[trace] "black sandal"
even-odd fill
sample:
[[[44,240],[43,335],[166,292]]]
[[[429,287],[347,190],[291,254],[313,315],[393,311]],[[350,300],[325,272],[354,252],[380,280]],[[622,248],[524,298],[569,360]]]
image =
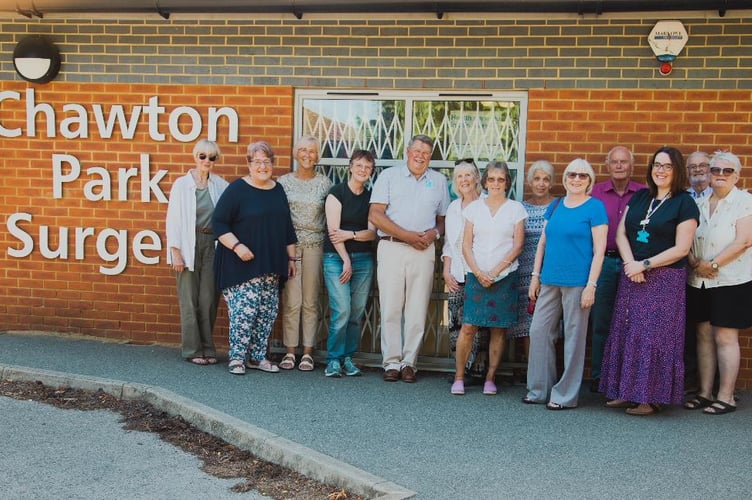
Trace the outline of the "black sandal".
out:
[[[730,404],[720,400],[715,400],[711,405],[704,409],[703,413],[710,415],[720,415],[734,412],[736,410],[736,406]]]
[[[693,399],[689,400],[684,403],[683,407],[688,410],[693,410],[707,408],[713,404],[713,400],[697,395]]]

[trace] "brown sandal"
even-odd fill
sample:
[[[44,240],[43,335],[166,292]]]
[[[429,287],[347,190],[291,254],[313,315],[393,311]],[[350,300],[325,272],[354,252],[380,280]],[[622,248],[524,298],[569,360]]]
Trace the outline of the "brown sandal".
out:
[[[627,414],[635,416],[645,416],[654,415],[660,412],[661,408],[660,404],[651,404],[653,403],[645,405],[641,404],[633,408],[627,408],[625,411]]]

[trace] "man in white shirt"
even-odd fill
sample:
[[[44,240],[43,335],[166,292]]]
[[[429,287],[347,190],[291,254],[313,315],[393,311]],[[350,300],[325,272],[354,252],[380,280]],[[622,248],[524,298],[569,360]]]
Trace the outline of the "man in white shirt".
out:
[[[709,157],[705,152],[698,151],[691,154],[687,159],[688,176],[690,181],[690,186],[687,190],[692,196],[696,200],[709,196],[712,192],[710,185],[709,165],[710,161]]]
[[[392,382],[399,380],[409,383],[416,381],[416,362],[424,334],[426,316],[432,289],[436,251],[433,244],[443,235],[445,214],[450,201],[446,177],[441,173],[431,170],[429,166],[434,144],[432,139],[424,135],[414,136],[408,145],[406,165],[385,169],[376,180],[371,194],[369,220],[377,228],[380,239],[377,252],[377,279],[379,290],[381,321],[381,346],[385,381]]]

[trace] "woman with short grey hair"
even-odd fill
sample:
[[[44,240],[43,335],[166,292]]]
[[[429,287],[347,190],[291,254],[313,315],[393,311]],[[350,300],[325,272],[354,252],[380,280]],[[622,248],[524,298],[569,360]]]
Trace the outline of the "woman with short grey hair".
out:
[[[525,404],[545,404],[549,410],[563,410],[577,407],[584,366],[589,309],[594,304],[596,283],[600,274],[605,252],[608,224],[607,213],[601,201],[589,195],[595,180],[595,174],[588,161],[578,158],[569,163],[562,176],[567,195],[550,205],[546,212],[543,230],[536,252],[529,291],[529,299],[537,301],[530,329],[530,353],[527,381],[528,394],[522,399]],[[555,342],[559,334],[559,325],[562,317],[564,321],[564,372],[557,382]]]
[[[690,271],[687,292],[687,309],[690,320],[697,322],[697,351],[700,388],[696,396],[684,404],[685,409],[704,409],[705,414],[718,415],[735,411],[734,390],[740,364],[739,330],[752,327],[752,195],[736,186],[740,178],[741,163],[735,154],[720,151],[710,160],[710,169],[712,195],[698,200],[700,220],[689,257]],[[717,397],[712,395],[716,369],[720,375]]]
[[[216,143],[202,138],[193,148],[194,167],[175,181],[171,189],[166,218],[167,262],[176,274],[177,288],[181,322],[181,356],[195,365],[217,364],[216,351],[213,339],[213,329],[216,321],[219,293],[215,283],[213,268],[215,244],[211,221],[215,206],[228,184],[223,178],[213,173],[213,169],[220,156],[220,150]]]

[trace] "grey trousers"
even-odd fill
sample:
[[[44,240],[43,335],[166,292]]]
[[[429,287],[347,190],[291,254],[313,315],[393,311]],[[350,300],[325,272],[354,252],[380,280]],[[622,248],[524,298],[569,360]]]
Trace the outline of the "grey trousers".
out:
[[[587,332],[589,309],[583,309],[579,304],[584,287],[562,287],[542,285],[530,328],[530,350],[527,377],[528,399],[542,403],[547,401],[568,407],[577,407],[579,393],[582,380],[587,339]],[[560,379],[556,380],[557,375],[555,342],[559,334],[559,325],[563,314],[564,322],[564,371]]]
[[[185,270],[177,274],[177,287],[178,301],[180,306],[182,347],[181,353],[183,358],[204,357],[216,357],[216,352],[212,335],[217,313],[219,297],[219,292],[216,287],[213,269],[215,246],[213,234],[196,233],[196,250],[194,271]]]

